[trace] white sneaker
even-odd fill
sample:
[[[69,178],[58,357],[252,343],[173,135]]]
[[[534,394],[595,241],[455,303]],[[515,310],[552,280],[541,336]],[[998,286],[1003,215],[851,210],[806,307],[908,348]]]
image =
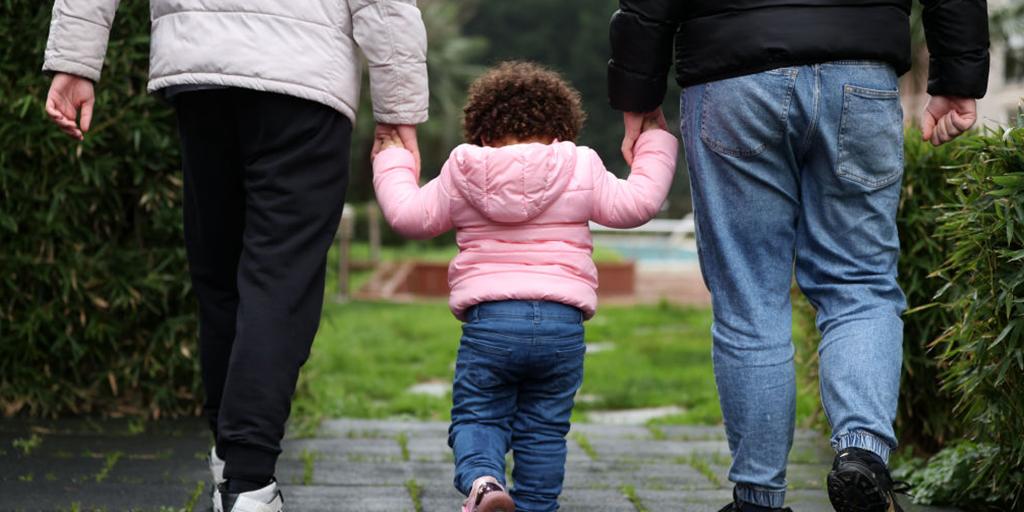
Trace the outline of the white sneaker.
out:
[[[226,482],[223,476],[225,462],[217,456],[215,447],[212,447],[208,456],[208,462],[215,488],[219,484]]]
[[[218,495],[219,499],[214,502],[214,512],[281,512],[283,508],[283,498],[274,479],[266,487],[248,492],[237,494],[228,493],[222,484],[218,486]]]
[[[208,462],[213,482],[211,496],[214,511],[221,512],[219,508],[221,501],[219,489],[220,484],[225,482],[223,475],[225,462],[217,456],[215,447],[212,447],[208,456]]]

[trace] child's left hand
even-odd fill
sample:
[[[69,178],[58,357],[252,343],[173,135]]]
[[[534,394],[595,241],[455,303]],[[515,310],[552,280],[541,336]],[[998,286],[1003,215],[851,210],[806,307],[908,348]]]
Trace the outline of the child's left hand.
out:
[[[652,130],[659,129],[667,131],[668,130],[667,123],[662,110],[660,108],[644,116],[641,132],[646,132]]]

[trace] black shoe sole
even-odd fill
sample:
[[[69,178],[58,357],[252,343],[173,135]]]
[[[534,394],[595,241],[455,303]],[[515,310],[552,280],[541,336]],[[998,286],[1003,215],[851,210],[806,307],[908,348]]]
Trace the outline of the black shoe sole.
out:
[[[891,504],[887,496],[880,488],[874,477],[873,472],[866,466],[853,461],[844,463],[840,469],[831,471],[827,478],[828,495],[833,508],[838,512],[894,512],[900,510],[895,504]]]

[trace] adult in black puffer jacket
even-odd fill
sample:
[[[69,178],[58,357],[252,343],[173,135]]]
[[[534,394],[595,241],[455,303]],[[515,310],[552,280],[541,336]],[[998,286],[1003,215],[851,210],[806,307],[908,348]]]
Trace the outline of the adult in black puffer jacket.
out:
[[[816,324],[822,335],[818,353],[821,399],[832,428],[831,443],[837,454],[827,482],[830,501],[838,512],[900,512],[886,459],[898,443],[893,427],[899,395],[905,299],[897,278],[900,240],[895,226],[903,171],[903,116],[897,86],[899,76],[910,68],[909,0],[623,0],[611,23],[612,57],[607,81],[612,106],[624,112],[623,154],[628,162],[644,119],[665,123],[660,110],[675,49],[676,80],[682,85],[680,127],[690,176],[700,266],[713,300],[712,350],[716,383],[732,461],[728,477],[734,484],[733,501],[722,512],[784,512],[788,455],[793,444],[796,397],[790,290],[794,279],[817,311]],[[984,0],[926,0],[923,18],[930,54],[929,101],[922,121],[923,135],[936,146],[971,128],[976,119],[976,99],[985,93],[988,71],[987,9]]]
[[[911,48],[909,22],[912,0],[622,0],[611,22],[612,57],[608,75],[610,102],[615,109],[630,112],[650,112],[661,104],[674,48],[677,81],[682,87],[781,67],[843,59],[869,59],[887,62],[901,75],[911,68]],[[986,90],[989,65],[987,8],[985,0],[924,0],[923,20],[930,54],[928,93],[935,96],[982,97]]]

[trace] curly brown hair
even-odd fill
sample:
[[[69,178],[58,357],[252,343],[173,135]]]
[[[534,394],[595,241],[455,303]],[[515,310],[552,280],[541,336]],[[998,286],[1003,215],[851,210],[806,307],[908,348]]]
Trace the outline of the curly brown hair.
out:
[[[519,61],[508,61],[488,70],[471,84],[464,112],[463,130],[466,142],[478,145],[507,141],[525,141],[533,139],[557,139],[563,141],[575,141],[581,129],[586,116],[582,108],[579,92],[574,89],[556,72],[535,63]]]

